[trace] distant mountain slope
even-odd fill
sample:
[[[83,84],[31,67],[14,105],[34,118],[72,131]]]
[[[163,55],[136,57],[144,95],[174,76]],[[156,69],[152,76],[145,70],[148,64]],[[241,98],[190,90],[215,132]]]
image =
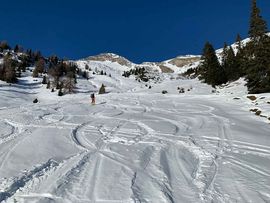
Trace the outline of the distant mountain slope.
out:
[[[79,60],[80,61],[93,61],[106,62],[117,63],[122,66],[125,66],[129,68],[140,67],[146,67],[154,69],[152,70],[157,70],[160,72],[166,73],[181,72],[181,68],[188,66],[190,66],[199,61],[200,61],[200,56],[192,55],[181,56],[161,62],[146,62],[139,64],[134,63],[124,57],[111,53],[104,53],[94,56],[90,56],[86,58]]]
[[[85,59],[85,60],[96,61],[107,61],[116,62],[123,66],[128,66],[129,68],[132,64],[129,60],[123,57],[113,53],[104,53],[94,56],[90,56],[86,58]]]

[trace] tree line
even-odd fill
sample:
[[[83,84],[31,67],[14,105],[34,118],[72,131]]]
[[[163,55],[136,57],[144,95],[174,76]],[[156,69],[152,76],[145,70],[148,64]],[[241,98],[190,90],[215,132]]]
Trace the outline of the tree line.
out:
[[[148,73],[144,67],[136,67],[135,69],[131,69],[128,71],[123,71],[125,72],[121,75],[124,77],[129,78],[130,76],[131,75],[132,75],[136,76],[136,80],[146,82],[148,82],[150,78],[147,76],[147,72]]]
[[[256,0],[252,0],[252,6],[250,18],[249,33],[250,40],[245,44],[243,43],[239,34],[237,35],[236,42],[236,46],[235,51],[232,46],[228,46],[225,42],[220,60],[218,57],[211,43],[207,42],[204,47],[202,57],[202,61],[198,69],[193,71],[197,73],[200,79],[214,87],[228,82],[238,80],[241,76],[246,78],[249,93],[257,93],[270,92],[270,38],[267,34],[268,30],[266,21],[262,17],[260,13],[260,9],[258,8]]]
[[[75,85],[77,83],[76,79],[76,75],[78,72],[78,68],[76,64],[66,60],[60,59],[54,55],[47,58],[43,56],[40,51],[33,51],[30,49],[24,50],[22,46],[16,45],[13,50],[5,40],[0,43],[0,57],[3,61],[0,65],[0,80],[5,81],[8,83],[16,83],[22,72],[24,72],[30,67],[34,67],[32,74],[33,78],[39,77],[43,77],[42,83],[47,84],[47,88],[52,90],[54,93],[55,89],[59,90],[58,95],[60,96],[66,93],[70,93],[74,91]]]
[[[33,71],[33,77],[38,77],[43,76],[43,80],[42,82],[43,84],[47,84],[47,89],[52,89],[52,93],[53,92],[58,89],[58,95],[61,96],[65,93],[71,93],[73,92],[77,82],[76,75],[78,72],[78,68],[76,64],[72,62],[64,61],[62,58],[61,60],[56,56],[52,56],[47,59],[45,59],[42,57],[37,60],[35,64],[35,67]]]

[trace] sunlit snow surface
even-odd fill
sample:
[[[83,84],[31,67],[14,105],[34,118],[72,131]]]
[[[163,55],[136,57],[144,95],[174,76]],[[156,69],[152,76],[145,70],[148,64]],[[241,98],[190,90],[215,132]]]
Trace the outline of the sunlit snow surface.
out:
[[[253,102],[246,98],[246,90],[243,79],[220,89],[213,93],[212,88],[195,80],[181,80],[175,75],[165,75],[161,83],[151,83],[153,89],[149,89],[132,78],[128,79],[120,76],[125,67],[121,67],[115,63],[103,62],[91,62],[89,66],[96,66],[107,71],[112,77],[95,75],[88,81],[79,78],[77,93],[58,98],[57,92],[52,93],[40,84],[40,80],[34,81],[32,77],[22,77],[19,84],[10,86],[2,82],[0,84],[0,202],[27,202],[87,203],[92,202],[105,203],[151,202],[156,203],[175,202],[179,203],[200,202],[270,202],[270,127],[268,119],[270,110],[270,94],[257,95],[257,101]],[[97,96],[97,105],[90,105],[90,92],[98,90],[103,82],[111,93]],[[248,110],[259,107],[265,117],[258,117]],[[177,90],[178,86],[190,90],[181,95]],[[162,90],[167,90],[169,94],[161,95]],[[39,98],[39,103],[33,104],[35,98]],[[83,67],[85,62],[78,62]]]

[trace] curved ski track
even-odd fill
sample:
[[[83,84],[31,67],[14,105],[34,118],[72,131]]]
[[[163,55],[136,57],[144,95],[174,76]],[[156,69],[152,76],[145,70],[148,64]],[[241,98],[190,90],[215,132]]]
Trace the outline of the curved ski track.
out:
[[[242,171],[247,171],[248,174],[269,179],[270,174],[266,168],[261,168],[246,160],[241,160],[240,154],[247,154],[269,162],[270,156],[270,147],[247,142],[234,140],[231,127],[231,121],[220,114],[217,108],[205,102],[196,105],[177,101],[173,101],[168,109],[157,102],[151,102],[140,97],[133,98],[127,96],[121,100],[115,99],[109,104],[105,102],[100,105],[92,106],[82,103],[74,103],[87,112],[76,114],[67,113],[58,105],[46,113],[41,113],[37,121],[31,124],[19,123],[10,120],[10,118],[3,121],[12,128],[10,133],[1,137],[0,144],[5,150],[0,150],[1,170],[8,160],[9,156],[26,136],[31,136],[31,128],[45,128],[70,129],[69,140],[79,149],[78,153],[60,161],[50,160],[29,170],[24,174],[4,180],[0,180],[0,202],[29,202],[46,202],[50,200],[58,202],[172,202],[213,202],[238,202],[237,197],[243,195],[239,202],[248,200],[237,181],[231,183],[237,194],[226,195],[229,191],[223,191],[223,185],[219,182],[225,165],[230,166],[226,169],[236,178],[243,177]],[[72,122],[76,118],[80,119],[80,125]],[[270,184],[260,186],[268,191]],[[266,197],[261,190],[261,200]],[[169,99],[161,103],[170,103]],[[116,183],[122,180],[122,186]],[[37,108],[38,112],[43,110]],[[120,189],[124,190],[122,195]]]

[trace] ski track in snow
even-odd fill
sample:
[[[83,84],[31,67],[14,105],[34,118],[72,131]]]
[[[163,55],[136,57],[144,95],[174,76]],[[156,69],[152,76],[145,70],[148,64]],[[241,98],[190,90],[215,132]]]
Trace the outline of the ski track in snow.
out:
[[[5,130],[0,132],[0,202],[76,202],[80,203],[93,202],[126,202],[156,202],[160,203],[195,202],[270,202],[270,171],[270,147],[269,140],[256,140],[256,136],[263,137],[269,132],[269,126],[262,122],[240,118],[232,112],[244,113],[237,107],[232,107],[230,103],[220,104],[214,99],[207,97],[186,97],[144,94],[136,91],[120,94],[109,94],[103,97],[101,102],[92,106],[87,102],[81,101],[74,98],[67,101],[55,102],[34,106],[30,105],[0,107],[0,126],[4,126]],[[35,86],[31,85],[31,93],[39,94]],[[120,87],[125,83],[116,77],[115,82],[120,82]],[[35,153],[40,153],[41,159],[35,157]],[[252,128],[252,123],[256,122],[256,127]],[[23,163],[23,159],[27,159],[27,163]],[[23,154],[25,149],[28,157]],[[231,107],[233,111],[227,112]],[[104,65],[107,69],[111,67]]]
[[[95,115],[95,120],[101,121],[105,119],[110,119],[115,117],[116,122],[109,130],[99,123],[96,127],[92,121],[81,124],[72,129],[71,133],[74,144],[78,146],[83,152],[75,166],[70,169],[66,174],[57,181],[57,188],[51,191],[54,196],[66,201],[71,200],[81,202],[88,200],[91,202],[97,201],[95,197],[95,188],[99,175],[102,160],[106,157],[123,166],[128,168],[128,170],[132,170],[136,169],[131,180],[131,188],[133,195],[132,199],[136,202],[147,202],[147,200],[140,197],[141,190],[140,185],[136,184],[137,176],[145,170],[149,164],[153,152],[149,154],[145,154],[140,158],[146,159],[143,163],[140,168],[124,162],[127,160],[109,157],[105,152],[107,144],[117,142],[124,144],[129,144],[122,139],[116,139],[117,136],[124,134],[121,129],[127,122],[137,126],[141,132],[140,138],[138,142],[147,142],[148,139],[155,139],[151,142],[161,142],[160,160],[161,168],[165,179],[161,183],[157,180],[152,180],[163,193],[163,197],[166,202],[175,202],[172,187],[183,184],[195,187],[192,183],[198,186],[198,193],[202,199],[207,192],[213,195],[218,191],[214,191],[213,186],[219,165],[218,160],[223,158],[223,151],[233,147],[231,136],[228,127],[226,127],[226,120],[211,113],[214,110],[205,106],[207,110],[199,112],[202,114],[210,114],[218,127],[216,139],[212,138],[217,143],[217,148],[214,154],[198,144],[194,136],[182,138],[181,133],[191,130],[187,126],[172,119],[151,115],[149,120],[153,120],[157,122],[164,121],[172,125],[174,129],[172,134],[168,133],[157,132],[144,122],[130,118],[119,118],[125,115],[125,112],[130,113],[126,104],[124,110],[110,116],[106,115],[102,115],[102,111]],[[1,193],[1,201],[13,197],[16,197],[16,192],[33,179],[34,174],[38,173],[45,168],[44,174],[48,167],[49,160],[44,166],[38,167],[24,176],[14,181],[8,189]],[[170,138],[177,137],[181,143],[196,161],[193,174],[190,177],[190,171],[184,167],[183,163],[178,160],[177,142]],[[269,173],[243,163],[234,158],[224,156],[230,163],[242,168],[269,177]],[[94,144],[89,142],[85,137],[85,131],[89,131],[94,132],[100,135]],[[145,114],[152,111],[156,113],[160,112],[165,113],[165,109],[151,108],[144,107],[142,113]],[[248,149],[253,149],[259,152],[269,153],[268,146],[265,151],[261,148],[251,147],[244,145]],[[172,179],[177,178],[178,173],[182,173],[185,183],[180,181],[178,182]],[[22,125],[6,122],[11,125],[13,130],[12,134],[15,134],[15,129]],[[81,187],[86,181],[92,184]],[[171,174],[170,170],[175,167],[172,173],[178,172],[175,174]],[[204,129],[204,123],[199,127]],[[46,114],[41,119],[51,114]],[[172,165],[173,160],[177,163]],[[120,104],[118,108],[123,108]],[[119,155],[114,152],[114,156]],[[23,197],[18,194],[18,198]],[[185,117],[186,122],[189,119]],[[56,167],[57,163],[52,166]],[[31,127],[38,127],[33,125]],[[33,191],[28,193],[35,193]]]
[[[198,188],[200,195],[204,194],[209,190],[213,190],[212,185],[215,180],[218,168],[217,158],[221,157],[225,148],[231,147],[231,138],[225,123],[222,119],[212,114],[218,128],[217,144],[217,148],[215,154],[210,153],[196,142],[196,138],[191,136],[186,139],[182,139],[178,137],[190,153],[194,153],[194,159],[198,159],[197,165],[193,174],[194,177],[190,176],[190,171],[187,170],[177,158],[178,149],[172,144],[176,141],[166,137],[169,136],[173,137],[182,133],[182,130],[188,131],[187,126],[171,119],[150,115],[151,120],[158,121],[165,121],[169,123],[175,128],[174,132],[163,137],[163,133],[157,132],[143,122],[138,120],[118,118],[126,113],[121,111],[121,114],[111,115],[119,121],[109,130],[102,125],[92,126],[93,121],[84,123],[74,128],[71,133],[74,144],[85,151],[75,166],[70,169],[65,175],[58,180],[59,184],[53,191],[53,195],[64,200],[75,198],[73,201],[83,201],[89,198],[92,202],[96,201],[95,196],[95,186],[99,176],[98,173],[103,157],[106,157],[105,152],[101,152],[106,148],[107,143],[114,142],[115,136],[122,134],[121,129],[127,122],[137,125],[142,133],[143,138],[138,140],[143,142],[149,139],[156,138],[155,142],[161,142],[162,145],[169,146],[172,151],[168,156],[166,148],[162,148],[160,152],[161,167],[165,177],[163,183],[156,180],[154,181],[163,192],[164,198],[169,202],[175,202],[172,188],[174,183],[173,178],[177,178],[176,174],[171,174],[171,168],[176,167],[175,172],[182,173],[185,181],[185,185],[189,185],[193,182],[197,185],[204,184],[202,188]],[[35,169],[27,175],[23,176],[19,179],[13,182],[11,186],[1,194],[2,201],[15,195],[17,190],[24,187],[25,183],[31,181],[35,173],[39,173],[44,168],[48,167],[46,162],[45,165]],[[131,187],[135,202],[143,202],[148,200],[140,198],[140,186],[136,184],[137,176],[145,170],[149,164],[151,155],[146,154],[141,157],[146,160],[142,166],[142,169],[137,168],[131,180]],[[265,176],[269,176],[269,173],[260,170],[244,164],[233,158],[226,157],[226,160],[230,160],[230,163],[235,164],[245,170],[250,170]],[[94,145],[85,139],[84,128],[92,128],[91,131],[96,131],[100,136]],[[132,170],[134,166],[127,164],[124,160],[112,159],[123,166],[128,166],[128,170]],[[146,114],[152,111],[156,113],[160,110],[164,113],[164,109],[145,108],[142,113]],[[94,114],[97,120],[109,119],[110,116]],[[87,179],[91,184],[89,188],[85,185],[82,190],[81,186]],[[20,125],[8,122],[16,130]],[[206,112],[200,112],[209,114],[211,108],[206,108]],[[170,165],[172,160],[177,162],[175,166]],[[120,144],[128,144],[120,139]],[[123,108],[120,104],[118,108]],[[204,128],[203,124],[199,128]],[[89,195],[84,198],[85,194]],[[150,156],[147,160],[147,155]],[[33,125],[31,127],[38,127]],[[244,147],[250,148],[245,145]],[[254,149],[260,151],[260,149]],[[267,149],[265,152],[269,152]],[[83,191],[88,189],[89,191]]]

